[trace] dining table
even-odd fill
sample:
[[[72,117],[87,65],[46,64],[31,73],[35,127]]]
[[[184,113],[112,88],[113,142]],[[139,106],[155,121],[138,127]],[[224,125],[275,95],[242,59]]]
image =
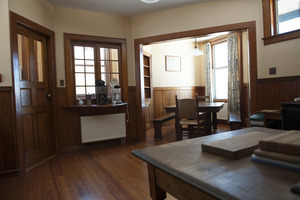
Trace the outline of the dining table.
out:
[[[205,128],[208,135],[211,134],[212,134],[212,126],[214,131],[218,130],[217,129],[217,112],[219,112],[224,106],[225,102],[205,102],[200,101],[199,103],[198,101],[198,112],[204,112],[205,114]],[[172,105],[168,106],[165,106],[164,108],[167,113],[176,113],[176,105]]]

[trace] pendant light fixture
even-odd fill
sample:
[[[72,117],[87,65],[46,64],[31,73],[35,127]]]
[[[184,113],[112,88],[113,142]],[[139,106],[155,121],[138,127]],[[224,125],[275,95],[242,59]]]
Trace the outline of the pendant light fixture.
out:
[[[149,3],[150,4],[151,3],[155,3],[161,0],[140,0],[145,3]]]
[[[204,53],[204,52],[198,49],[196,39],[195,37],[195,45],[193,50],[192,53],[194,56],[203,55]]]

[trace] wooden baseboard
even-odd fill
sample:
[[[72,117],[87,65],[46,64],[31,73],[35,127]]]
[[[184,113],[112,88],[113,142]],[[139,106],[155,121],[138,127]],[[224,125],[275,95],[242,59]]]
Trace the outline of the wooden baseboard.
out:
[[[118,139],[111,139],[102,141],[98,141],[87,143],[81,144],[81,145],[66,147],[62,147],[60,150],[61,153],[63,153],[75,151],[83,150],[83,149],[95,147],[100,146],[102,147],[107,146],[112,146],[121,145],[121,138],[116,138]],[[125,145],[127,141],[130,141],[127,139],[126,138]]]
[[[227,120],[223,119],[217,119],[217,123],[220,124],[228,124]]]
[[[26,172],[27,172],[35,168],[36,167],[37,167],[54,158],[56,157],[56,154],[49,156],[46,158],[32,165],[31,166],[26,168]]]
[[[18,175],[20,170],[18,169],[14,169],[16,170],[2,171],[0,173],[0,178],[6,178],[16,176]]]
[[[84,146],[82,145],[77,145],[79,146],[75,146],[65,147],[61,148],[61,153],[65,153],[69,152],[76,151],[84,149]]]

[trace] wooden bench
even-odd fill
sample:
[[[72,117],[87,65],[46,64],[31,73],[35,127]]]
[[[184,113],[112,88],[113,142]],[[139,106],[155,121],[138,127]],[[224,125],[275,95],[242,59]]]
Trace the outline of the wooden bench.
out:
[[[162,133],[161,131],[163,123],[175,118],[175,113],[172,113],[165,115],[158,118],[152,120],[154,127],[154,139],[157,140],[161,140],[162,138]]]
[[[229,119],[230,125],[230,129],[233,130],[237,130],[242,128],[241,123],[241,119],[239,114],[237,113],[230,113],[230,121]]]

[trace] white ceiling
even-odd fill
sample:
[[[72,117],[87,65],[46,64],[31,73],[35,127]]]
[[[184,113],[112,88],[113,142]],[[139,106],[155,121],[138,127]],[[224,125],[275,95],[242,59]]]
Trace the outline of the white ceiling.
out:
[[[55,6],[62,7],[71,8],[91,11],[104,13],[117,15],[122,16],[132,17],[164,10],[180,7],[191,5],[212,0],[160,0],[159,2],[151,4],[144,3],[139,0],[46,0]]]

